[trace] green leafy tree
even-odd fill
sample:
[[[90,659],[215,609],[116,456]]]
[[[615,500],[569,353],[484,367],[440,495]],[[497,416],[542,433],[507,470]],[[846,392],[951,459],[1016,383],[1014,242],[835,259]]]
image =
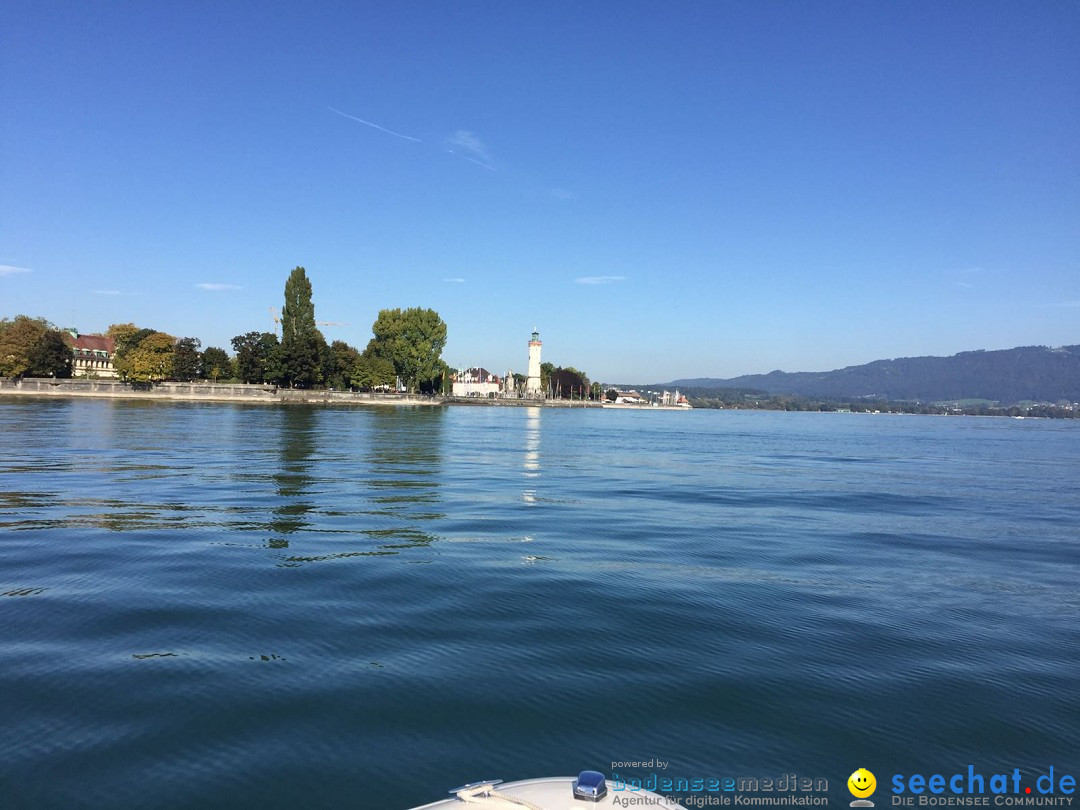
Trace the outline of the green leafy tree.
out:
[[[589,391],[589,398],[594,401],[600,401],[603,397],[603,390],[602,385],[598,382],[592,382]]]
[[[270,345],[264,358],[264,375],[263,382],[281,386],[288,385],[288,374],[283,347],[275,340],[274,344]]]
[[[31,354],[31,362],[28,376],[67,378],[72,377],[73,359],[72,351],[63,332],[54,328],[49,328],[38,342]]]
[[[230,340],[236,355],[236,363],[237,377],[244,383],[262,383],[265,378],[265,369],[267,357],[272,348],[278,345],[277,336],[271,333],[260,333],[255,330],[241,335],[237,335]]]
[[[316,373],[316,377],[314,385],[329,385],[328,380],[333,371],[333,358],[330,347],[327,343],[323,335],[317,330],[317,336],[318,364]]]
[[[62,333],[43,319],[19,315],[14,320],[0,320],[0,376],[8,377],[39,376],[71,377],[72,351]]]
[[[541,391],[551,393],[550,380],[552,374],[555,370],[555,365],[549,362],[541,363],[540,372],[540,377]]]
[[[128,351],[136,346],[139,341],[135,339],[135,335],[141,331],[134,323],[112,324],[107,331],[106,335],[114,340],[115,344],[115,350],[114,354],[118,354]]]
[[[275,333],[253,331],[233,338],[232,345],[236,354],[236,375],[240,381],[246,383],[283,382],[284,374],[280,352],[280,344]],[[272,363],[275,374],[269,375],[268,369]],[[271,364],[271,356],[278,353],[277,357]]]
[[[583,373],[572,367],[564,368],[560,367],[552,371],[549,375],[549,383],[554,396],[561,398],[583,398],[587,393],[589,383],[587,378]]]
[[[114,368],[121,379],[141,379],[135,375],[132,358],[137,348],[143,340],[153,334],[161,334],[152,329],[146,328],[140,328],[131,323],[111,325],[106,334],[115,340],[115,350],[113,360]]]
[[[393,363],[390,359],[379,354],[376,341],[372,338],[364,352],[360,354],[351,371],[350,378],[352,385],[363,390],[370,390],[393,387],[396,381],[396,375]]]
[[[285,300],[281,315],[282,335],[282,346],[287,380],[293,387],[308,388],[320,381],[320,343],[321,335],[316,327],[311,285],[304,268],[297,266],[291,273],[285,285]]]
[[[220,378],[230,376],[232,371],[230,358],[225,349],[217,347],[209,347],[202,352],[200,360],[199,373],[200,378],[207,379],[217,382]]]
[[[421,393],[432,395],[443,393],[449,393],[452,387],[449,377],[450,373],[449,366],[443,361],[440,358],[432,375],[428,379],[419,381],[418,388]]]
[[[446,325],[433,309],[410,308],[381,310],[372,328],[377,346],[377,353],[393,362],[396,374],[400,376],[410,392],[416,391],[422,384],[438,378],[441,368],[441,353],[446,343],[447,331]]]
[[[199,377],[201,357],[201,342],[198,338],[186,337],[176,341],[173,354],[171,375],[174,380],[189,382]]]
[[[169,335],[161,332],[151,332],[132,350],[126,355],[127,377],[133,381],[146,382],[161,381],[169,375],[172,369],[176,339]]]
[[[354,347],[343,341],[336,340],[329,346],[330,361],[327,369],[326,378],[327,385],[338,390],[349,389],[352,385],[352,373],[362,354]]]
[[[13,320],[3,319],[0,323],[0,376],[15,378],[24,376],[31,366],[31,355],[37,342],[44,333],[46,327],[40,321],[20,314]]]
[[[613,388],[606,390],[605,396],[607,400],[611,402],[615,402],[618,398],[618,391]]]
[[[256,330],[240,335],[234,336],[231,340],[231,344],[235,353],[237,376],[242,383],[253,383],[262,382],[263,369],[258,354],[258,342],[259,334]]]

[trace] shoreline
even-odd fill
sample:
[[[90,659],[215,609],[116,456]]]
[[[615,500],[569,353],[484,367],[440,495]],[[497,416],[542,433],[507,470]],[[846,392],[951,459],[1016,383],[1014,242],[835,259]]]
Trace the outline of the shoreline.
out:
[[[169,382],[153,384],[132,384],[117,380],[25,378],[20,380],[0,379],[0,404],[9,398],[96,399],[120,399],[142,401],[230,403],[265,405],[326,405],[414,407],[464,406],[469,407],[529,407],[587,409],[640,412],[668,411],[691,412],[703,410],[765,411],[779,410],[772,408],[737,407],[715,409],[659,405],[637,405],[575,400],[491,399],[485,398],[316,390],[288,389],[265,384],[195,382],[191,383]],[[849,412],[837,410],[823,413],[893,414],[900,415],[970,416],[1029,419],[1058,419],[1067,417],[1041,414],[938,412],[922,414],[899,410],[865,411]],[[811,409],[802,412],[818,412]]]
[[[0,380],[0,397],[83,398],[181,402],[230,402],[273,405],[288,404],[330,404],[436,406],[443,403],[436,398],[408,395],[343,392],[320,390],[286,389],[271,385],[257,384],[199,382],[195,383],[169,382],[136,386],[119,380],[101,380],[25,378],[21,380]]]
[[[583,408],[595,409],[608,408],[643,410],[690,410],[661,406],[613,406],[609,403],[574,400],[497,399],[381,393],[363,393],[343,391],[289,389],[265,384],[194,382],[167,382],[152,384],[134,384],[117,380],[32,378],[17,380],[0,379],[0,401],[7,397],[123,399],[144,401],[193,402],[229,402],[251,404],[282,405],[432,406],[507,407]]]

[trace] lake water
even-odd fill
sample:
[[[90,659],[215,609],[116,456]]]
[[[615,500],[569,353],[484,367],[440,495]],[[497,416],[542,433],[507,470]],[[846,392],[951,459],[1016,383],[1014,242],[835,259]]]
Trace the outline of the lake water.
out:
[[[403,808],[441,798],[451,786],[478,779],[564,775],[657,756],[676,777],[780,776],[828,777],[832,805],[847,807],[847,775],[862,765],[877,773],[879,807],[887,806],[890,774],[966,772],[1080,772],[1080,422],[878,415],[705,412],[679,413],[470,407],[357,409],[0,399],[0,807],[318,807]],[[646,776],[654,768],[615,768],[623,776]]]

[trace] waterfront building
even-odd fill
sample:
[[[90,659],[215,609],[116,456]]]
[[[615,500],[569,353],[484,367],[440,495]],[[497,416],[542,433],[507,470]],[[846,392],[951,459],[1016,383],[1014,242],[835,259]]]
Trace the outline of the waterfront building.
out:
[[[502,383],[499,378],[483,368],[474,367],[458,371],[452,377],[452,392],[453,396],[472,397],[482,397],[495,396],[501,391]]]
[[[661,406],[692,408],[685,395],[681,395],[677,388],[674,393],[664,390],[660,398],[660,402]]]
[[[68,344],[71,348],[73,356],[72,376],[76,378],[91,378],[114,379],[118,376],[113,366],[113,359],[115,352],[115,342],[113,338],[99,334],[89,335],[80,335],[77,329],[70,329],[65,332]]]
[[[543,398],[543,393],[541,387],[541,352],[542,344],[539,338],[539,333],[534,329],[528,345],[528,375],[526,385],[526,396],[534,398]]]

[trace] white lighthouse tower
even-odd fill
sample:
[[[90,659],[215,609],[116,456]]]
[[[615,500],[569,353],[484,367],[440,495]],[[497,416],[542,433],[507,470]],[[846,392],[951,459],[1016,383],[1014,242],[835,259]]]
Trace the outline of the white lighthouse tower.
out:
[[[528,376],[526,384],[526,397],[542,398],[541,381],[541,343],[538,332],[534,329],[528,345],[529,352],[528,365]]]

